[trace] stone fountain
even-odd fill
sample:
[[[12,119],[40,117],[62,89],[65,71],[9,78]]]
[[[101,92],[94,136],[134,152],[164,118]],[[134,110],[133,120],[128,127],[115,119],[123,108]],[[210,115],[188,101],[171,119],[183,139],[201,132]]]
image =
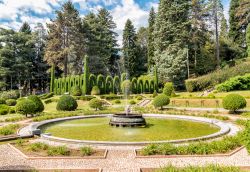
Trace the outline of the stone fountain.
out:
[[[125,112],[124,113],[114,114],[111,118],[109,125],[119,127],[142,127],[146,125],[146,121],[144,117],[141,114],[131,113],[131,108],[128,104],[125,108]]]

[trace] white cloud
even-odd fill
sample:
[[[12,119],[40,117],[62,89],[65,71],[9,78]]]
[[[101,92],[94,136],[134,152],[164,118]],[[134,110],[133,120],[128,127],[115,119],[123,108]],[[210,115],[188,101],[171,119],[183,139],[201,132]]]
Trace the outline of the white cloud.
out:
[[[121,5],[117,5],[114,9],[111,10],[111,13],[117,26],[116,32],[119,34],[118,40],[118,44],[121,45],[122,45],[122,33],[127,19],[130,19],[133,23],[134,25],[137,29],[142,26],[147,26],[148,15],[149,13],[148,11],[141,9],[139,5],[132,0],[122,0],[122,4]]]

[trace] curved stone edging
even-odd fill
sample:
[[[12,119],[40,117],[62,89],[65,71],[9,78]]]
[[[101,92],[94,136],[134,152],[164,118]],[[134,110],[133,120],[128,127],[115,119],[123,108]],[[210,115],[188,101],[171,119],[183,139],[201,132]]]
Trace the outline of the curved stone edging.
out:
[[[212,119],[201,117],[188,116],[180,115],[175,115],[155,114],[143,114],[144,117],[165,118],[177,119],[184,120],[188,120],[212,124],[217,126],[220,127],[220,131],[217,132],[212,134],[195,138],[184,139],[176,140],[156,141],[128,142],[115,142],[101,141],[79,140],[70,139],[62,138],[57,137],[46,134],[41,134],[41,138],[46,140],[57,141],[65,143],[81,144],[98,145],[144,145],[154,143],[182,143],[194,141],[204,140],[216,138],[229,133],[232,126],[226,123],[216,119]],[[40,122],[37,122],[30,125],[29,128],[30,133],[33,133],[33,131],[37,131],[37,129],[43,125],[50,123],[58,122],[60,121],[71,120],[89,118],[111,117],[112,114],[106,114],[104,115],[99,115],[83,116],[79,116],[60,118],[48,120]]]

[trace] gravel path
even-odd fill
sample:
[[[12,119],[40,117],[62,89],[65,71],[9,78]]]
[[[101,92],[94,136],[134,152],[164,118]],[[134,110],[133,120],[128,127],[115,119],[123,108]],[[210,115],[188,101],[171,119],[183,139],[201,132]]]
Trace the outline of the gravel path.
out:
[[[176,166],[199,165],[205,165],[209,164],[214,163],[222,165],[228,165],[241,166],[241,167],[250,165],[250,157],[247,153],[246,149],[241,150],[235,154],[229,157],[196,157],[174,158],[135,158],[135,153],[131,150],[109,150],[109,152],[106,159],[79,159],[71,160],[67,159],[49,160],[27,160],[21,156],[17,152],[7,145],[0,145],[0,169],[12,169],[35,168],[44,169],[48,168],[59,169],[80,169],[101,168],[105,172],[139,172],[141,168],[159,168],[167,165],[172,164]]]

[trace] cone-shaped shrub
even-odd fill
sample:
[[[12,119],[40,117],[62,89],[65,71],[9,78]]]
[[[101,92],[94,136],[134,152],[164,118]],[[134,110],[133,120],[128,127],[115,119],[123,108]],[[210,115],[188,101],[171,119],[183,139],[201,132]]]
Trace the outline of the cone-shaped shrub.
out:
[[[100,88],[99,90],[98,86],[94,86],[91,91],[91,95],[100,95]]]
[[[76,96],[81,96],[82,95],[82,91],[79,86],[75,86],[71,88],[71,95]]]

